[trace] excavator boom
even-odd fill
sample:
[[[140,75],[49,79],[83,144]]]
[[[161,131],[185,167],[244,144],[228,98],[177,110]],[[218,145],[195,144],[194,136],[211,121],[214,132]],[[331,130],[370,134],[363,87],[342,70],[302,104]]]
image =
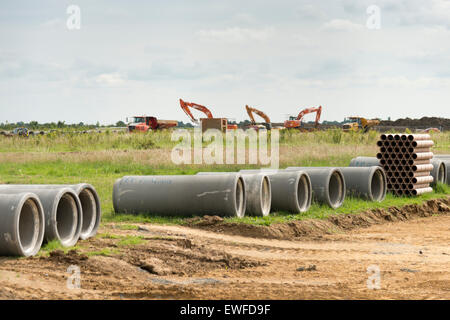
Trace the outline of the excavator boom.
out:
[[[254,118],[253,113],[257,114],[259,116],[265,120],[265,124],[266,123],[270,124],[271,122],[269,117],[263,112],[254,108],[252,108],[247,105],[246,104],[246,109],[252,124],[256,124],[256,122]]]
[[[321,115],[322,107],[323,106],[319,106],[319,107],[306,108],[300,112],[295,120],[289,120],[285,121],[285,127],[288,128],[297,128],[301,126],[303,118],[307,114],[316,112],[315,124],[316,128],[318,127]]]
[[[180,105],[182,109],[194,123],[198,123],[198,121],[193,115],[189,108],[192,108],[200,111],[204,113],[207,117],[208,118],[213,118],[213,116],[211,112],[207,107],[194,103],[190,102],[186,102],[181,99],[180,100]]]

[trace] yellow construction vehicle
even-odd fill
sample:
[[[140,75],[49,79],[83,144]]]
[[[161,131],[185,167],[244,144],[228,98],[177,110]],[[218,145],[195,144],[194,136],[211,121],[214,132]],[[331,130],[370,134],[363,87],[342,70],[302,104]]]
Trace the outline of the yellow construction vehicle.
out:
[[[349,121],[343,125],[343,131],[346,132],[363,130],[363,132],[366,132],[371,128],[380,124],[380,121],[377,119],[373,119],[369,120],[362,117],[357,117],[353,116],[355,117],[350,117],[345,120]]]

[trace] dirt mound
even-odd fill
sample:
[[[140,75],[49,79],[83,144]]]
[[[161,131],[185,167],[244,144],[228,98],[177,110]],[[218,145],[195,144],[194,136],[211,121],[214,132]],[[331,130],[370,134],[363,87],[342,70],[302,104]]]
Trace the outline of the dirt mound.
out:
[[[380,126],[395,126],[416,127],[425,127],[423,128],[435,127],[450,128],[450,119],[445,118],[431,117],[423,117],[420,119],[409,119],[411,118],[398,119],[394,121],[381,121]]]
[[[305,237],[311,238],[320,237],[325,234],[330,234],[336,232],[368,227],[375,224],[380,224],[388,222],[404,221],[419,217],[426,217],[435,214],[450,214],[450,197],[447,198],[430,200],[421,205],[408,205],[401,207],[392,207],[385,209],[373,209],[357,214],[341,214],[333,215],[324,220],[310,219],[299,221],[292,221],[287,223],[275,224],[268,226],[261,226],[242,223],[226,223],[222,218],[206,216],[202,218],[194,218],[189,221],[189,227],[198,228],[221,233],[257,238],[262,238],[286,240]]]

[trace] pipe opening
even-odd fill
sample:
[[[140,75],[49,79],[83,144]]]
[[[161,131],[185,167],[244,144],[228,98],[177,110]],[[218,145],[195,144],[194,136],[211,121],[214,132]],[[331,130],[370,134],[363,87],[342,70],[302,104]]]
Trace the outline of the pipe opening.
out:
[[[19,229],[19,238],[20,244],[24,252],[34,251],[38,241],[40,232],[40,220],[39,209],[34,200],[28,198],[23,205],[20,213],[18,229]]]
[[[244,198],[245,200],[245,190],[243,180],[240,176],[237,181],[235,195],[235,205],[237,212],[237,216],[239,217],[243,217],[245,213],[244,207],[245,203]]]
[[[271,195],[270,182],[268,177],[266,176],[265,175],[262,181],[261,194],[261,203],[263,216],[267,216],[270,212],[271,206]]]
[[[344,184],[342,175],[338,172],[335,171],[331,176],[329,182],[328,190],[329,192],[329,197],[331,204],[332,207],[335,208],[340,207],[345,197],[344,192]]]
[[[85,189],[80,192],[79,197],[81,204],[83,213],[81,234],[84,236],[89,236],[94,228],[96,223],[97,215],[97,208],[95,198],[93,193],[89,189]]]
[[[64,194],[61,198],[57,208],[56,221],[57,228],[57,232],[61,242],[71,241],[75,235],[77,227],[78,221],[77,217],[78,213],[78,210],[75,199],[69,194]]]
[[[437,174],[437,182],[439,182],[444,183],[446,178],[445,166],[444,163],[441,163],[439,166]]]
[[[371,187],[372,197],[373,201],[382,201],[384,197],[385,193],[385,181],[384,176],[381,171],[379,169],[374,172],[373,178],[372,176]]]
[[[299,207],[301,212],[307,211],[310,205],[311,195],[311,193],[309,179],[303,173],[298,182],[297,194],[298,202]]]

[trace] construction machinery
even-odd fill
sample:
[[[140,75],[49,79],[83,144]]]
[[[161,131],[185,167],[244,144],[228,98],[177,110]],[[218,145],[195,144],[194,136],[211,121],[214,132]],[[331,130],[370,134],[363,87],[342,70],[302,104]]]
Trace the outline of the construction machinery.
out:
[[[367,132],[371,128],[376,126],[380,124],[380,121],[377,119],[368,120],[367,118],[353,116],[346,119],[348,122],[343,125],[343,131],[346,132],[363,130],[363,132]]]
[[[318,129],[322,110],[322,106],[318,106],[320,107],[315,107],[303,109],[298,115],[295,119],[295,117],[290,117],[290,119],[285,121],[284,126],[286,128],[291,128],[304,129],[302,124],[303,118],[306,115],[310,113],[316,113],[315,124],[315,129]]]
[[[207,119],[224,119],[222,118],[214,118],[211,112],[207,107],[191,102],[186,102],[181,99],[180,100],[180,105],[183,111],[184,111],[193,123],[199,124],[199,120],[194,117],[190,109],[191,108],[195,109],[202,112],[206,115]],[[226,122],[226,128],[230,130],[233,130],[238,128],[239,127],[235,124],[228,124],[228,122],[225,118]],[[203,119],[201,119],[202,125],[203,128]]]
[[[155,117],[151,116],[135,116],[130,118],[126,118],[128,123],[127,128],[129,132],[147,132],[151,130],[160,130],[178,126],[178,121],[174,120],[159,120]]]
[[[265,123],[262,124],[262,127],[267,128],[265,129],[270,130],[272,127],[270,118],[263,112],[257,109],[250,107],[247,104],[246,106],[246,110],[250,118],[252,127],[257,130],[261,128],[261,126],[257,124],[253,115],[253,113],[257,114],[259,116],[264,119]]]

